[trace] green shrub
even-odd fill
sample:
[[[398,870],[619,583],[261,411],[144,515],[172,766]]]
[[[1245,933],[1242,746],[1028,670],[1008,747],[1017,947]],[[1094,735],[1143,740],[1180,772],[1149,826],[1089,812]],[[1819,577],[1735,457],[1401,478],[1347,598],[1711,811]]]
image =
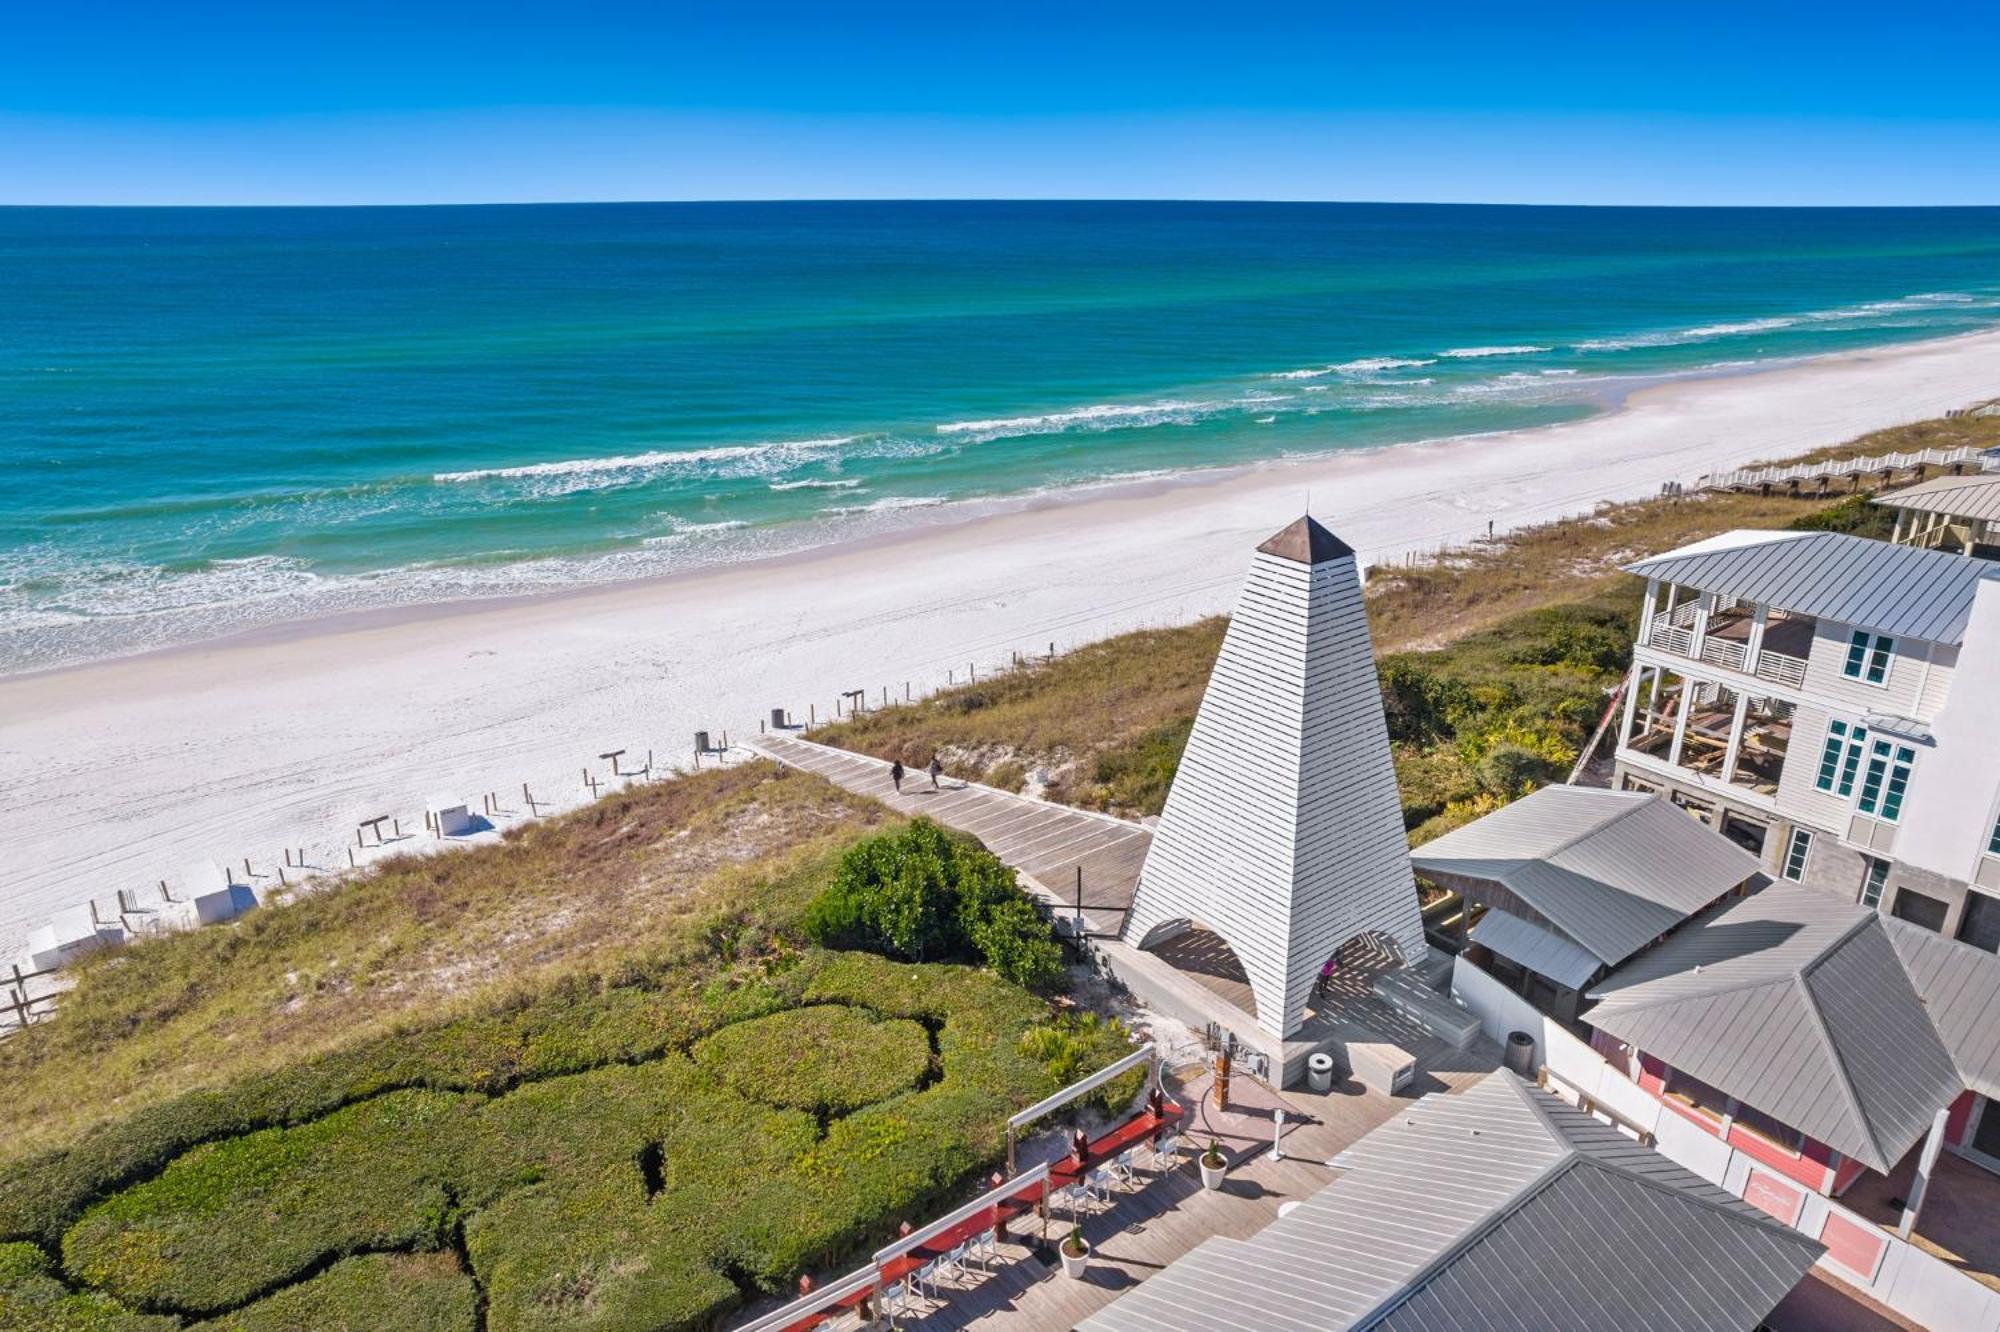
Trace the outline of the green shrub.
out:
[[[870,954],[813,952],[718,978],[668,1006],[582,988],[546,995],[482,1030],[418,1033],[351,1062],[324,1061],[297,1084],[263,1079],[134,1117],[138,1181],[97,1186],[78,1213],[59,1210],[60,1189],[86,1189],[119,1159],[107,1151],[73,1174],[46,1160],[15,1176],[45,1183],[38,1203],[64,1232],[65,1270],[98,1289],[72,1295],[33,1245],[0,1246],[0,1309],[33,1309],[18,1325],[51,1327],[55,1304],[119,1318],[133,1305],[216,1319],[218,1327],[314,1326],[306,1312],[395,1327],[399,1318],[454,1324],[452,1286],[441,1278],[387,1306],[395,1269],[356,1256],[371,1249],[443,1253],[461,1231],[495,1332],[680,1328],[714,1323],[742,1298],[740,1282],[779,1293],[803,1270],[828,1271],[877,1245],[901,1222],[943,1205],[998,1154],[1006,1114],[1053,1089],[1051,1072],[1020,1049],[1020,1032],[1047,1014],[1044,1003],[993,973],[946,964],[901,965]],[[430,1076],[486,1091],[393,1090],[323,1113],[308,1108],[340,1087]],[[268,1114],[281,1120],[181,1150],[164,1145],[196,1124],[254,1123]],[[656,1048],[687,1033],[690,1056]],[[452,1259],[442,1255],[420,1270],[449,1275]],[[570,1072],[586,1059],[621,1061]]]
[[[182,1156],[157,1177],[93,1206],[63,1239],[64,1268],[78,1280],[144,1307],[204,1312],[234,1307],[280,1285],[327,1258],[367,1250],[436,1248],[444,1242],[450,1207],[447,1180],[476,1101],[463,1096],[401,1091],[340,1110],[299,1128],[272,1129],[200,1147]]]
[[[211,1321],[195,1324],[189,1332],[473,1332],[478,1325],[477,1292],[452,1253],[372,1254],[342,1260],[318,1276]]]
[[[929,1036],[919,1024],[905,1020],[876,1020],[857,1008],[841,1005],[823,1005],[784,1012],[726,1027],[696,1045],[692,1052],[696,1066],[721,1085],[750,1100],[825,1116],[846,1114],[916,1086],[930,1066]]]
[[[1104,1018],[1093,1011],[1067,1012],[1021,1033],[1020,1049],[1043,1065],[1051,1082],[1059,1087],[1075,1082],[1134,1052],[1130,1031],[1116,1018]],[[1140,1067],[1094,1090],[1081,1104],[1093,1106],[1111,1118],[1128,1110],[1144,1082],[1145,1070]]]
[[[176,1319],[136,1314],[100,1292],[74,1292],[54,1276],[48,1256],[37,1246],[26,1243],[0,1244],[0,1332],[167,1332],[179,1326]]]
[[[865,951],[912,962],[980,958],[1010,981],[1035,989],[1051,989],[1062,977],[1061,954],[1049,929],[1015,881],[1014,872],[967,835],[951,833],[928,819],[916,819],[901,829],[868,837],[852,845],[839,860],[832,882],[806,910],[802,928],[812,941],[831,948]]]

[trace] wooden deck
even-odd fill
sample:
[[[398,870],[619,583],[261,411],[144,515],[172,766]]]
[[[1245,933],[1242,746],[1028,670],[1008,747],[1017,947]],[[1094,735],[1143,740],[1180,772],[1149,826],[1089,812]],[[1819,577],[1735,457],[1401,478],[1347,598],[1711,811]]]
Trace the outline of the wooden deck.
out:
[[[1068,1279],[1055,1264],[1044,1265],[1025,1242],[1003,1244],[989,1273],[973,1270],[897,1315],[897,1326],[931,1332],[973,1328],[1012,1332],[1058,1332],[1072,1327],[1213,1235],[1247,1239],[1275,1219],[1282,1204],[1303,1199],[1339,1176],[1325,1161],[1412,1102],[1350,1087],[1324,1096],[1305,1092],[1276,1093],[1244,1078],[1233,1085],[1230,1110],[1220,1112],[1211,1104],[1212,1078],[1203,1071],[1177,1085],[1177,1097],[1198,1107],[1183,1140],[1184,1165],[1156,1176],[1143,1172],[1137,1189],[1113,1189],[1109,1203],[1092,1203],[1079,1222],[1094,1253],[1085,1279]],[[1220,1191],[1203,1190],[1192,1157],[1213,1136],[1232,1159],[1231,1175]],[[1440,1087],[1452,1091],[1480,1077],[1490,1063],[1479,1071],[1444,1072]],[[1275,1110],[1286,1112],[1284,1160],[1272,1155]],[[1039,1227],[1029,1218],[1014,1224],[1023,1241],[1039,1240]],[[1065,1233],[1070,1219],[1062,1214],[1051,1218],[1047,1231],[1051,1242]]]
[[[1079,870],[1086,918],[1094,932],[1116,932],[1130,903],[1151,835],[1140,825],[948,778],[934,791],[928,775],[913,771],[905,777],[900,795],[891,785],[888,762],[787,735],[763,735],[750,743],[773,758],[825,777],[847,789],[876,799],[904,813],[923,815],[979,838],[993,853],[1040,884],[1051,898],[1064,903],[1074,902]]]

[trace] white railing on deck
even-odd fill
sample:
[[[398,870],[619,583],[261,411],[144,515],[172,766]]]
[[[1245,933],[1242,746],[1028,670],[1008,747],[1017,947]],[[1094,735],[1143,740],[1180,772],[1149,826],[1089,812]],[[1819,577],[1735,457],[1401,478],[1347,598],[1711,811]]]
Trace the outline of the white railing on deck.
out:
[[[1804,684],[1807,665],[1806,659],[1766,650],[1760,653],[1755,675],[1760,679],[1799,689]]]

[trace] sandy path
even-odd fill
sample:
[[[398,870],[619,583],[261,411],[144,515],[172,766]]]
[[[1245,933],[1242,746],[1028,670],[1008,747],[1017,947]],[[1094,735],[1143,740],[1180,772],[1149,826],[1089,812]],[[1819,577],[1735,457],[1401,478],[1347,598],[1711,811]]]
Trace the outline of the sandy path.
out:
[[[585,795],[580,770],[607,749],[686,756],[695,728],[750,730],[772,706],[828,709],[841,689],[936,685],[971,661],[991,668],[1016,649],[1035,650],[1226,608],[1254,544],[1298,514],[1310,487],[1314,511],[1370,560],[1578,511],[1604,499],[1637,498],[1715,467],[1786,455],[2000,394],[2000,334],[1986,334],[1644,389],[1620,411],[1574,425],[1253,469],[1199,482],[1116,490],[790,559],[527,601],[362,617],[0,683],[0,799],[7,856],[0,866],[0,959],[56,908],[151,883],[200,858],[273,865],[282,846],[307,846],[314,864],[343,863],[358,818],[392,812],[418,828],[426,796],[498,790],[515,806],[523,780],[542,798],[571,804]]]

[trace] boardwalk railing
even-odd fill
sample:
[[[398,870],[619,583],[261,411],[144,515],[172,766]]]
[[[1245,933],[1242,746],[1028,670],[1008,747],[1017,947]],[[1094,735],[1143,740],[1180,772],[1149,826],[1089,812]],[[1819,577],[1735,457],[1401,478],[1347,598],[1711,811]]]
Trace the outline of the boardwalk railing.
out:
[[[1981,470],[1986,460],[1982,450],[1967,446],[1952,448],[1935,448],[1823,461],[1810,464],[1786,464],[1738,469],[1699,477],[1698,490],[1753,489],[1868,474],[1910,471],[1931,466]]]
[[[56,1001],[55,982],[59,972],[55,969],[25,970],[16,962],[0,973],[0,1040],[52,1015]]]

